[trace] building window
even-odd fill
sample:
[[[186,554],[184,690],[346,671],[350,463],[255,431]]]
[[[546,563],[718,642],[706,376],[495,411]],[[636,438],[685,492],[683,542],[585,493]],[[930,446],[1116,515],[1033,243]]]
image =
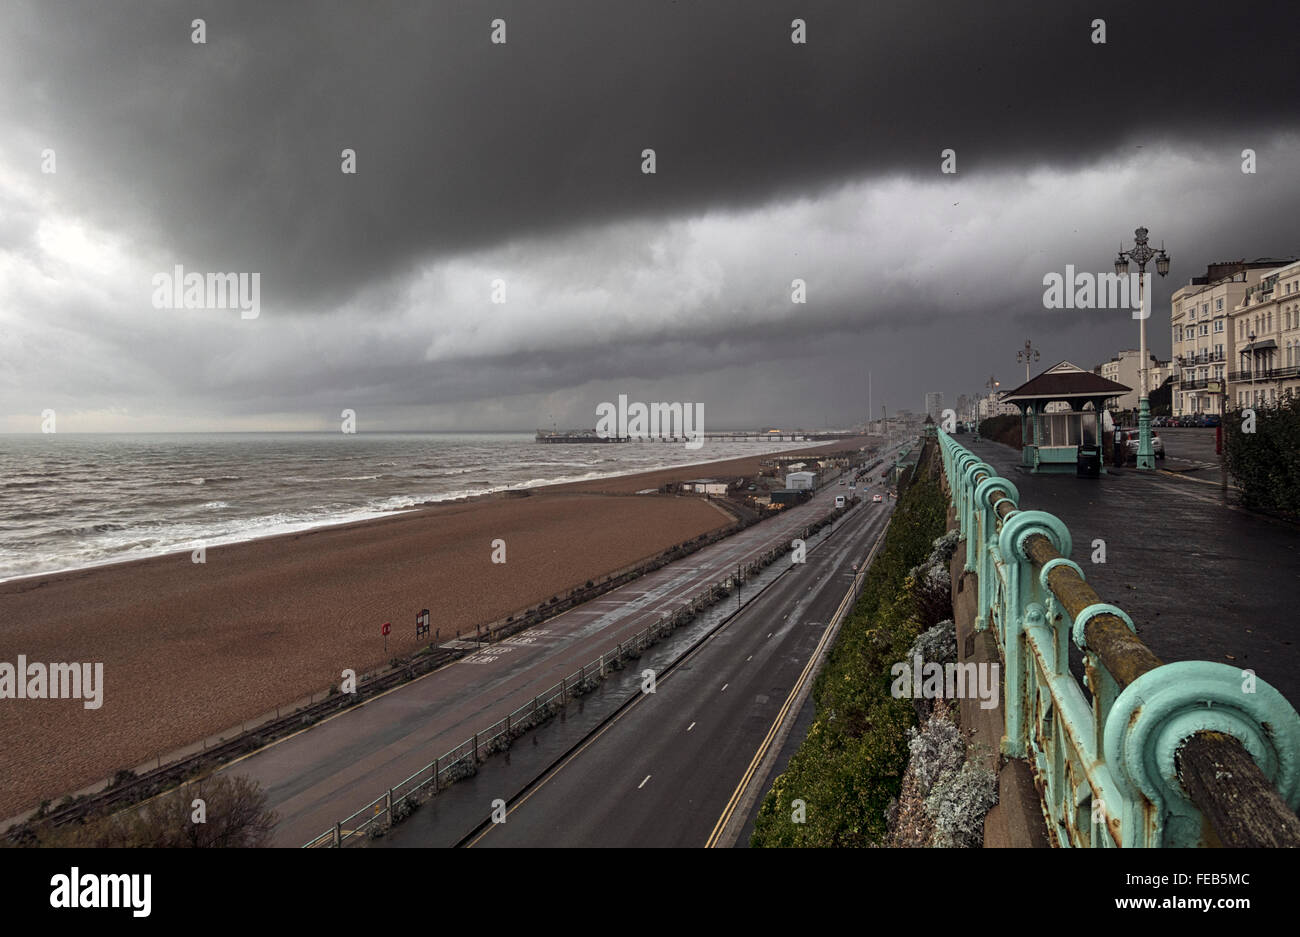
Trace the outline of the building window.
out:
[[[1205,336],[1209,334],[1209,327],[1208,323],[1203,323],[1200,325],[1200,329],[1199,333],[1201,336]]]
[[[1214,327],[1213,331],[1216,333],[1221,333],[1225,331],[1224,326],[1224,320],[1220,319],[1214,321]]]

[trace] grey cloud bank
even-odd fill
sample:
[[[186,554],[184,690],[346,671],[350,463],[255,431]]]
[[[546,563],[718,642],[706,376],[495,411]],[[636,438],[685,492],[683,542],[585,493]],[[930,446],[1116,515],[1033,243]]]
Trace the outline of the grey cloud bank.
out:
[[[185,13],[154,4],[9,4],[0,16],[0,118],[10,130],[0,150],[0,430],[33,429],[41,408],[60,407],[61,428],[315,428],[349,405],[384,428],[526,428],[545,419],[588,424],[595,402],[617,398],[707,401],[712,425],[861,419],[866,372],[915,410],[923,390],[972,391],[1029,330],[1047,357],[1090,365],[1134,341],[1131,319],[1042,310],[1042,275],[1070,264],[1104,271],[1119,240],[1146,223],[1173,253],[1175,285],[1218,258],[1297,254],[1296,72],[1285,6],[1188,4],[1163,20],[1157,10],[1097,9],[1095,4],[972,6],[909,4],[886,10],[847,4],[500,4],[489,12],[470,4],[226,4],[205,13],[208,44],[193,45]],[[262,271],[259,319],[150,306],[149,278],[180,263],[188,270]],[[939,151],[955,148],[959,173],[941,177]],[[1259,174],[1239,172],[1242,148],[1258,150]],[[1107,45],[1090,44],[1088,23],[1106,17]],[[488,42],[493,17],[510,24],[505,46]],[[808,21],[807,45],[790,43],[792,17]],[[658,173],[639,173],[643,147],[657,149]],[[39,173],[42,148],[57,150],[58,173]],[[357,175],[339,172],[343,148],[357,150]],[[790,303],[790,281],[808,282],[808,303]],[[1167,310],[1168,283],[1156,287],[1154,322]],[[490,303],[492,279],[506,281],[508,302]],[[756,363],[764,377],[736,381]]]

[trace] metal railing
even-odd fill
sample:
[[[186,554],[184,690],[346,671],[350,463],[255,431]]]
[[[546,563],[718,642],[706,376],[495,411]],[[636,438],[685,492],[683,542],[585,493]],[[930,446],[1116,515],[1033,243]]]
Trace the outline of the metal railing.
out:
[[[475,775],[478,765],[489,756],[508,748],[512,741],[560,712],[569,701],[593,690],[611,669],[621,669],[623,660],[636,658],[665,635],[688,622],[784,554],[789,554],[789,540],[805,538],[849,513],[841,509],[799,529],[729,575],[703,588],[682,606],[595,659],[423,767],[308,842],[302,848],[337,847],[367,838],[371,833],[388,828],[405,817],[424,796],[436,793],[463,777]],[[462,660],[493,653],[491,644]],[[521,636],[505,639],[505,643],[521,641]]]
[[[1300,366],[1281,367],[1256,370],[1252,377],[1252,372],[1248,370],[1229,372],[1227,379],[1231,382],[1241,382],[1278,380],[1294,378],[1300,376]]]
[[[929,428],[939,445],[951,501],[966,548],[965,570],[977,576],[976,630],[993,630],[1004,660],[1004,755],[1027,759],[1037,781],[1048,829],[1058,845],[1139,847],[1300,845],[1300,715],[1276,689],[1243,669],[1204,660],[1163,664],[1138,637],[1131,618],[1117,607],[1102,602],[1069,556],[1073,545],[1067,527],[1051,513],[1020,509],[1018,488],[938,428]],[[1085,677],[1081,686],[1070,671],[1069,642],[1082,651]]]

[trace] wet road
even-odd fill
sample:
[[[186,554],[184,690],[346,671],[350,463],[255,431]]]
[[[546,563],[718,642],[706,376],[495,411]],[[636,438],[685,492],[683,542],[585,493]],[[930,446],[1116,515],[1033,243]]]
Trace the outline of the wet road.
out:
[[[806,564],[793,567],[676,666],[659,676],[654,694],[641,693],[634,682],[623,689],[624,707],[617,701],[606,708],[605,717],[565,730],[549,727],[541,746],[552,750],[544,765],[526,747],[518,763],[463,781],[388,834],[385,845],[410,847],[447,845],[489,818],[496,797],[510,804],[503,823],[490,823],[469,841],[479,846],[704,846],[727,808],[734,803],[734,824],[743,826],[754,799],[770,788],[771,775],[757,770],[742,792],[737,790],[778,720],[794,720],[800,707],[788,705],[794,689],[808,678],[810,660],[827,639],[828,626],[852,583],[854,563],[860,566],[887,525],[893,502],[878,505],[866,504],[853,513],[829,542],[810,551]],[[520,798],[526,779],[539,778]]]

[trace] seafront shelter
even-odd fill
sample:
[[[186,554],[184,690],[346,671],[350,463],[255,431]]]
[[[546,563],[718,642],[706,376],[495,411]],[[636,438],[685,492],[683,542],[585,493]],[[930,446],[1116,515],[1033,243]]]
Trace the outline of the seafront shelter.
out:
[[[1064,473],[1074,474],[1078,471],[1080,450],[1100,452],[1102,425],[1107,401],[1129,392],[1132,388],[1081,368],[1067,361],[1061,361],[1005,395],[1000,402],[1015,405],[1021,413],[1022,467],[1033,474]],[[1101,474],[1106,471],[1097,458]]]

